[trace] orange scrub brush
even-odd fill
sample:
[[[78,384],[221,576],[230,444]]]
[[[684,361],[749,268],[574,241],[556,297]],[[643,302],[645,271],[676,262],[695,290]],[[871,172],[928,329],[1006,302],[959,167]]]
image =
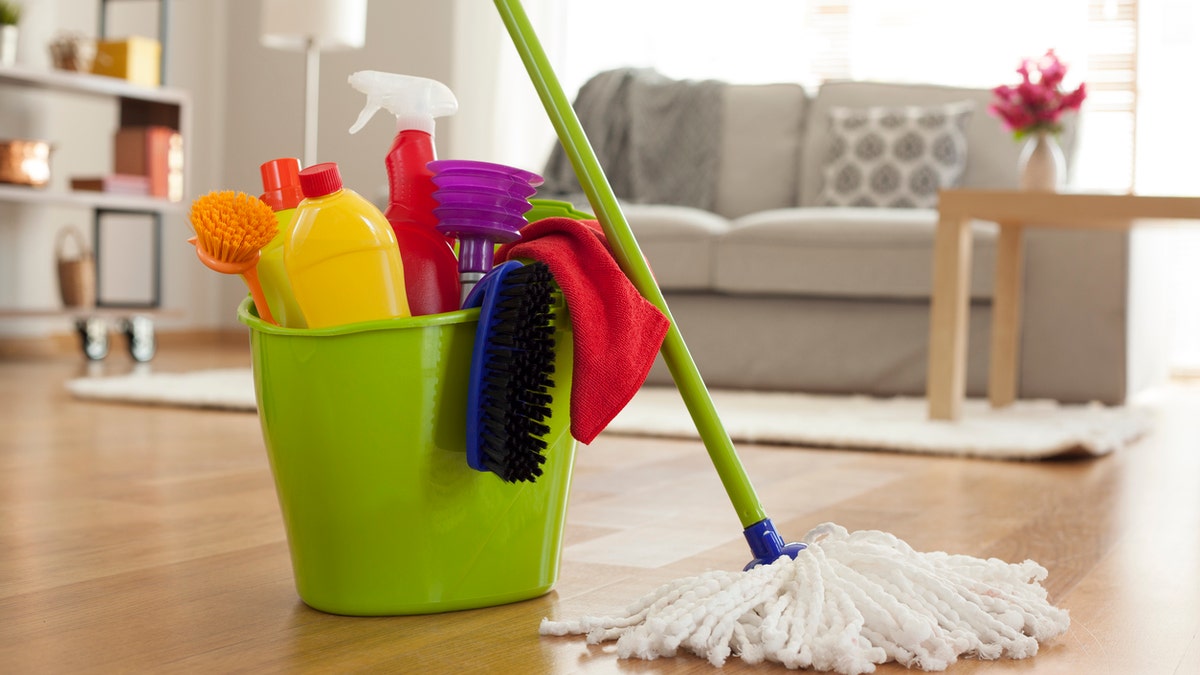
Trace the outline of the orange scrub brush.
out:
[[[190,209],[189,218],[197,235],[187,240],[195,245],[198,257],[206,266],[220,273],[241,275],[250,291],[261,319],[278,326],[271,314],[260,284],[256,268],[263,247],[275,237],[278,231],[278,221],[271,207],[257,198],[242,192],[221,191],[209,193],[195,200]]]

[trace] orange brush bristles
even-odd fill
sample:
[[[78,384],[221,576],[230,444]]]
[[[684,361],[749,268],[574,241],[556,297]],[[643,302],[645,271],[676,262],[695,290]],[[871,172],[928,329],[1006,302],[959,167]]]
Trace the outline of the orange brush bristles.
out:
[[[278,221],[273,210],[259,199],[242,192],[221,191],[209,193],[195,200],[191,206],[189,217],[197,236],[197,245],[218,261],[231,263],[246,262],[275,237],[278,232]]]

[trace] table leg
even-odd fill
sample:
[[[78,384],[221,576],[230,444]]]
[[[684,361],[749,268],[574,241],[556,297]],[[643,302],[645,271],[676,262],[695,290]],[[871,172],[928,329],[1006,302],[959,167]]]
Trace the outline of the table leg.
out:
[[[930,419],[954,420],[959,417],[965,392],[966,372],[966,346],[967,342],[972,235],[969,218],[942,215],[938,221],[934,250],[933,289],[931,302],[927,384],[927,394]]]
[[[1021,287],[1023,227],[1018,224],[1000,223],[991,316],[991,335],[988,395],[991,405],[997,408],[1009,405],[1016,400],[1019,362],[1019,347],[1022,293]]]

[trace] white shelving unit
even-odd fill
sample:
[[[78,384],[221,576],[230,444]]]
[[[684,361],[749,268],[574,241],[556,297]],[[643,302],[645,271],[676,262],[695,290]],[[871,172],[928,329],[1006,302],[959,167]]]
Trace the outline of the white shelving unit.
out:
[[[90,210],[93,216],[93,238],[97,263],[97,277],[104,260],[100,246],[100,234],[105,216],[114,214],[144,216],[152,219],[154,227],[152,287],[150,301],[144,304],[107,302],[100,294],[96,310],[66,309],[0,309],[0,319],[62,317],[79,317],[79,329],[84,341],[84,349],[89,358],[103,358],[107,353],[107,340],[102,348],[89,349],[88,323],[103,323],[106,317],[127,317],[123,322],[127,334],[136,324],[149,333],[149,345],[142,344],[140,355],[132,344],[135,336],[131,334],[131,351],[138,360],[148,360],[153,354],[153,329],[147,321],[133,321],[135,317],[160,314],[161,291],[162,219],[164,215],[185,213],[185,204],[160,198],[0,184],[0,202],[69,207]],[[150,125],[167,126],[180,132],[184,141],[184,178],[186,186],[188,175],[190,126],[188,94],[180,89],[142,87],[117,78],[70,72],[32,69],[20,66],[0,67],[0,93],[13,89],[53,91],[64,95],[110,99],[118,106],[119,126]],[[100,328],[91,326],[92,336],[99,335]]]
[[[14,185],[0,184],[0,202],[103,209],[141,212],[182,213],[185,208],[181,202],[170,202],[162,199],[138,196],[131,196],[88,191],[53,191]]]
[[[187,158],[189,95],[181,90],[138,86],[117,78],[80,73],[32,69],[19,66],[0,66],[0,87],[11,86],[32,90],[47,90],[115,100],[120,107],[120,125],[159,124],[176,129],[184,135],[186,164]],[[118,195],[89,191],[55,190],[0,184],[0,201],[165,213],[183,212],[184,204],[160,198]]]

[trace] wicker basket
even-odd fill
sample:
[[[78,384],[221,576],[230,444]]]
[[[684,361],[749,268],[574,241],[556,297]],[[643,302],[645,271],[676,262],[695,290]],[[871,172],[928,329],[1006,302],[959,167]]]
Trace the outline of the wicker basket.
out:
[[[90,308],[95,305],[96,295],[95,260],[80,230],[73,226],[66,226],[58,232],[56,243],[56,261],[60,291],[64,306]],[[68,257],[65,252],[68,240],[73,240],[76,252],[73,257]]]

